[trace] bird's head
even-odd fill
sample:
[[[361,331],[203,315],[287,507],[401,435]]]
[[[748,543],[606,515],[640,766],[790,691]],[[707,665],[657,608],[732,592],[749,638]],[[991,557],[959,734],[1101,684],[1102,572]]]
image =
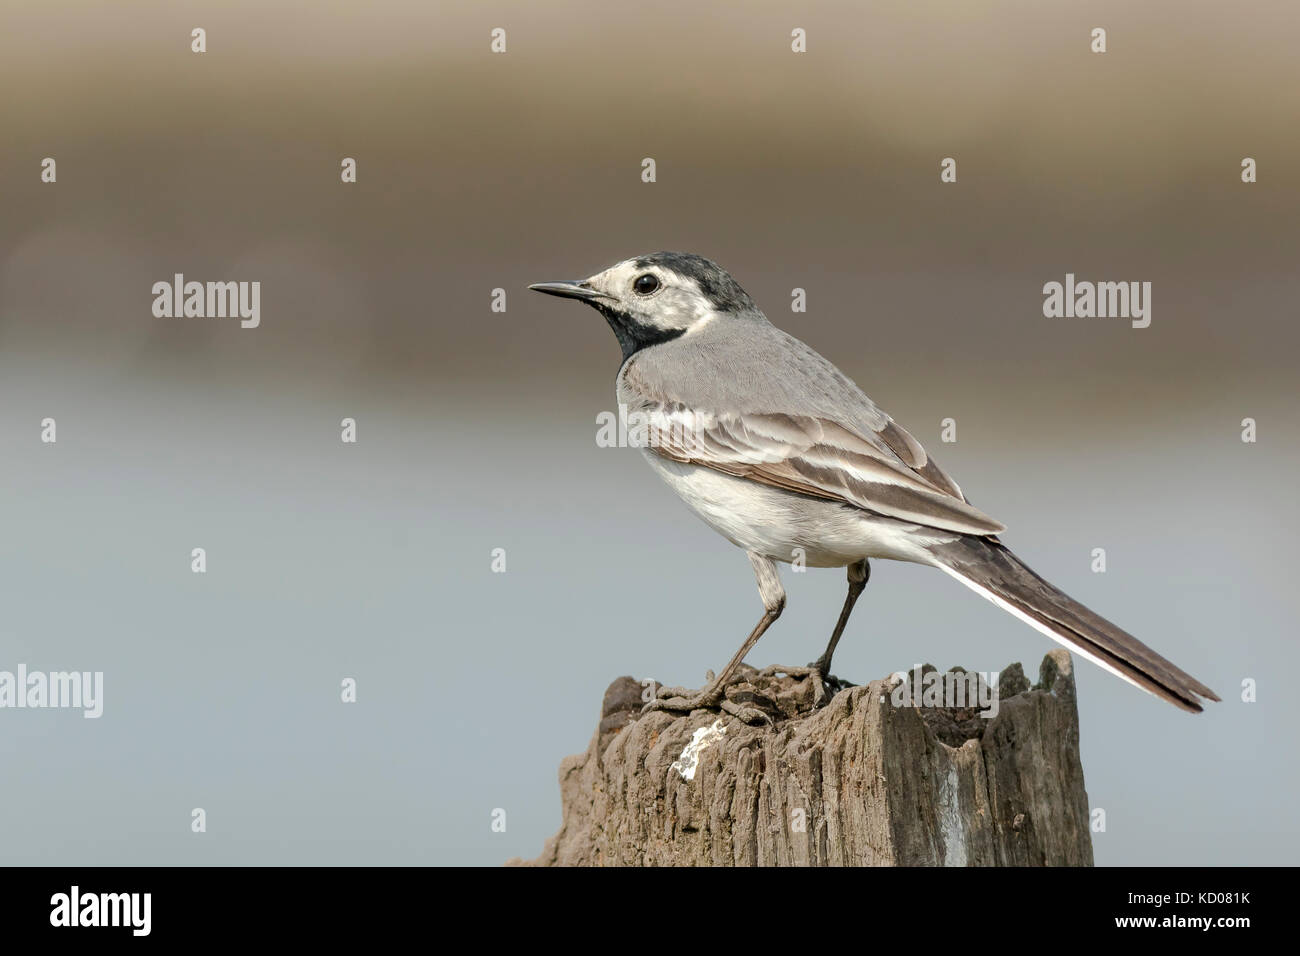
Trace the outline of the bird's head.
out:
[[[596,308],[604,316],[617,337],[625,359],[641,349],[682,336],[719,317],[762,317],[750,297],[726,271],[702,256],[676,252],[660,252],[623,261],[584,280],[535,283],[528,287],[532,290],[582,301]]]

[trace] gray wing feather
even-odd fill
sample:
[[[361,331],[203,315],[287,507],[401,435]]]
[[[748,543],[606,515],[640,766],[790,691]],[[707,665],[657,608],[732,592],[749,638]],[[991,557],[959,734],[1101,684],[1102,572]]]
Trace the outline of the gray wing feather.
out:
[[[943,529],[979,535],[999,534],[1005,527],[969,504],[958,486],[928,456],[921,444],[875,405],[857,386],[814,350],[764,321],[746,321],[742,336],[734,329],[711,327],[632,356],[619,372],[619,401],[643,417],[648,442],[659,455],[789,490],[844,503],[875,513]]]

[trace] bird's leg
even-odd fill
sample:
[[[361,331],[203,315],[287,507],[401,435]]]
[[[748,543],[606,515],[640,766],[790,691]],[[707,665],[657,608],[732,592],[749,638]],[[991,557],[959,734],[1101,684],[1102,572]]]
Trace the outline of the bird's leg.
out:
[[[838,621],[825,651],[819,659],[803,667],[791,667],[775,665],[766,667],[759,673],[763,676],[774,676],[784,674],[797,679],[812,679],[814,683],[814,706],[820,706],[827,698],[827,690],[834,693],[849,685],[830,674],[830,666],[834,651],[841,637],[856,601],[864,589],[869,575],[869,566],[865,558],[848,566],[848,593]]]
[[[766,719],[765,715],[755,709],[736,705],[724,699],[724,692],[734,673],[748,653],[767,629],[782,613],[785,603],[785,592],[780,582],[775,563],[770,559],[751,552],[748,556],[754,569],[765,612],[748,637],[721,672],[703,689],[693,694],[678,688],[670,689],[679,692],[676,696],[657,698],[644,706],[643,711],[662,710],[681,712],[719,707],[749,722]]]
[[[819,659],[808,666],[819,673],[824,681],[839,690],[843,683],[829,673],[833,654],[846,626],[855,604],[869,580],[870,570],[868,562],[865,558],[847,567],[848,592],[839,617],[826,649]]]

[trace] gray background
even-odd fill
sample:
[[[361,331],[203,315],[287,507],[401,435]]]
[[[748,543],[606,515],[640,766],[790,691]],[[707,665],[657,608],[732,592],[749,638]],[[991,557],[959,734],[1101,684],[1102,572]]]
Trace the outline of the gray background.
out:
[[[1292,736],[1300,705],[1281,681],[1297,662],[1295,560],[1298,151],[1294,12],[1287,3],[1030,4],[661,4],[634,10],[586,1],[548,4],[9,4],[0,10],[0,450],[0,668],[104,670],[105,713],[0,710],[0,861],[8,863],[495,863],[536,853],[559,824],[557,762],[587,746],[605,685],[622,673],[693,684],[726,660],[760,611],[747,561],[686,511],[631,450],[595,447],[595,414],[612,407],[618,347],[594,312],[523,292],[529,281],[582,277],[630,255],[666,248],[702,252],[729,268],[774,320],[832,359],[925,444],[1033,567],[1215,687],[1226,700],[1193,718],[1080,661],[1081,743],[1090,804],[1108,811],[1098,863],[1293,863],[1300,840],[1289,796],[1298,783]],[[1019,659],[1033,673],[1050,642],[939,573],[880,562],[836,660],[838,673],[863,681],[922,661],[992,671]],[[784,574],[791,603],[750,661],[800,663],[818,654],[842,599],[842,571]],[[261,280],[262,328],[242,331],[235,319],[154,319],[150,286],[178,271],[195,280]],[[1041,286],[1065,276],[1153,282],[1153,324],[1043,318]],[[1111,53],[1088,52],[1091,27],[1108,28]],[[339,184],[341,157],[357,157],[360,182]],[[1241,157],[1259,160],[1260,183],[1239,182]],[[358,419],[360,443],[339,443],[342,417]],[[208,29],[208,54],[189,53],[191,27]],[[939,160],[957,158],[959,182],[939,184]],[[339,703],[339,680],[357,678],[359,703]],[[508,29],[508,54],[487,52],[494,26]],[[208,574],[189,572],[191,547],[208,549]],[[58,159],[58,184],[38,181],[42,157]],[[808,289],[808,313],[788,312],[793,286]],[[808,30],[808,54],[788,51],[793,26]],[[1091,548],[1107,548],[1109,573],[1090,573]],[[58,444],[38,441],[43,417],[58,419]],[[1258,444],[1238,440],[1244,416],[1259,420]],[[1259,703],[1239,702],[1242,679],[1259,680]],[[640,183],[642,157],[657,158],[658,183]],[[489,312],[491,288],[508,290],[508,312]],[[958,420],[958,443],[939,442],[942,418]],[[191,808],[206,808],[208,833],[190,833]],[[495,547],[507,548],[508,573],[489,572]],[[492,809],[507,810],[507,832],[490,831]]]

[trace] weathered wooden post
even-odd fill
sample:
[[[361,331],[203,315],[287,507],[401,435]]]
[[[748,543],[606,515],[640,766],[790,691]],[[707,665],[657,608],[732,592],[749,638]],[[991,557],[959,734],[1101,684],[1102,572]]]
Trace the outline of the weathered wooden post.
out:
[[[727,693],[773,713],[772,725],[750,726],[729,715],[699,711],[687,716],[641,712],[642,684],[630,678],[617,679],[606,692],[599,725],[585,754],[565,758],[560,768],[564,823],[532,865],[1092,865],[1088,806],[1079,754],[1078,719],[1071,659],[1060,649],[1043,659],[1039,683],[1031,688],[1018,663],[1001,672],[996,716],[979,717],[979,707],[900,706],[894,701],[916,681],[882,680],[840,691],[823,709],[811,710],[812,685],[784,675],[766,677],[751,669]]]

